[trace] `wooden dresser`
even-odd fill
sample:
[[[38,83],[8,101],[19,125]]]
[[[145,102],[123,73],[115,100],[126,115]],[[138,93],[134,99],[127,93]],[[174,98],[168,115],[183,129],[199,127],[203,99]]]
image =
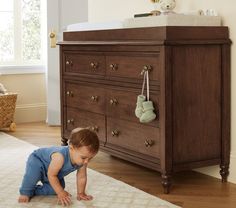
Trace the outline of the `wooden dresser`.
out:
[[[141,28],[72,32],[64,32],[63,41],[59,43],[60,47],[61,114],[62,124],[62,143],[66,145],[70,131],[76,127],[89,127],[98,133],[101,143],[101,150],[118,157],[155,170],[161,172],[164,192],[168,194],[171,184],[171,177],[174,172],[206,166],[219,164],[222,181],[227,181],[229,170],[230,136],[230,44],[228,27],[154,27],[152,28]],[[144,124],[140,123],[134,112],[135,110],[137,97],[141,92],[143,76],[141,74],[144,70],[149,70],[150,86],[150,98],[154,103],[155,111],[157,118],[150,123]]]

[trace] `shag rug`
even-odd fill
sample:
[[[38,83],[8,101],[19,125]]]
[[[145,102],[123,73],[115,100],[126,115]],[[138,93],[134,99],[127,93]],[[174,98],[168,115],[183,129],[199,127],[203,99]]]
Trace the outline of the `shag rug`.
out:
[[[168,202],[144,192],[122,182],[90,169],[88,171],[88,177],[87,192],[95,198],[91,201],[86,202],[84,201],[76,201],[76,186],[75,173],[71,173],[65,178],[66,184],[66,190],[72,194],[72,200],[73,204],[69,207],[84,208],[175,208],[179,207]],[[30,207],[35,208],[51,208],[62,207],[58,205],[56,196],[41,196],[33,197],[29,204],[20,204],[17,202],[18,196],[18,191],[24,172],[26,160],[28,156],[33,150],[39,148],[35,146],[4,133],[0,132],[0,208]]]

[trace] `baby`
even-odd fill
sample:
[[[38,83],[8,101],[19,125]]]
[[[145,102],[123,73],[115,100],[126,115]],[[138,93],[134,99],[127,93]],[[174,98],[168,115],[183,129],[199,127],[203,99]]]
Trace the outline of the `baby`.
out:
[[[87,165],[90,160],[96,155],[99,149],[99,141],[97,135],[92,131],[88,129],[75,128],[71,133],[68,146],[40,148],[31,153],[27,161],[25,174],[20,189],[20,194],[18,202],[23,203],[29,202],[30,198],[36,195],[57,195],[58,199],[58,202],[64,206],[67,206],[71,204],[71,196],[68,192],[64,190],[65,186],[64,177],[73,171],[77,170],[77,200],[92,200],[92,196],[86,194],[85,190],[87,179]],[[38,182],[43,183],[39,186]]]

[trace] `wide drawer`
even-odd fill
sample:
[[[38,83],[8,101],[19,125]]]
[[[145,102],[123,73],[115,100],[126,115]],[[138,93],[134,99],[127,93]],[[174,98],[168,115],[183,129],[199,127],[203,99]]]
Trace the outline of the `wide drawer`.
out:
[[[138,119],[135,115],[135,111],[137,99],[137,96],[141,93],[136,90],[124,91],[126,90],[118,90],[108,89],[106,95],[106,114],[109,116],[121,119],[129,120],[130,121],[139,122],[139,117]],[[146,124],[157,127],[159,126],[159,94],[152,92],[150,95],[150,100],[152,100],[154,105],[155,110],[154,111],[157,115],[155,120]]]
[[[84,74],[105,75],[105,56],[101,55],[103,54],[98,54],[88,53],[90,54],[84,53],[80,53],[64,52],[64,64],[63,62],[64,68],[64,73],[77,73]]]
[[[64,116],[63,120],[64,124],[64,132],[67,137],[74,128],[80,127],[85,128],[87,127],[96,132],[102,144],[106,142],[105,129],[105,116],[99,114],[87,112],[88,111],[83,111],[73,108],[64,108]]]
[[[107,121],[107,146],[111,146],[110,147],[114,146],[114,149],[119,149],[120,147],[120,151],[127,151],[130,155],[130,151],[132,151],[150,156],[159,158],[160,154],[160,135],[159,128],[157,128],[153,127],[126,121],[117,119],[109,118],[108,116]]]
[[[125,78],[142,79],[143,77],[141,74],[146,70],[150,71],[149,72],[149,76],[150,80],[160,81],[160,58],[158,52],[157,54],[149,55],[144,54],[138,55],[133,54],[112,55],[107,55],[106,58],[106,75],[109,77],[120,77]]]
[[[65,92],[64,90],[65,101],[64,105],[71,107],[75,107],[80,109],[103,114],[105,113],[105,90],[102,88],[91,86],[84,85],[80,84],[74,84],[69,82],[65,82],[65,88],[64,86]]]

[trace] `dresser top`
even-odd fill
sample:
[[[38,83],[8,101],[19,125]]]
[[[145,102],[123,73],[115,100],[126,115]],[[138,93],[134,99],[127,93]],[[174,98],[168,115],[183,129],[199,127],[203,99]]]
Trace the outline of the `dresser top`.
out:
[[[203,26],[198,27],[194,26],[195,27],[187,26],[166,26],[162,27],[136,28],[119,29],[103,30],[89,31],[63,32],[63,42],[72,41],[119,41],[123,42],[128,41],[128,42],[133,41],[172,41],[185,40],[189,41],[194,40],[205,40],[226,41],[230,42],[229,39],[229,32],[228,27],[222,26],[213,26],[209,27]]]

